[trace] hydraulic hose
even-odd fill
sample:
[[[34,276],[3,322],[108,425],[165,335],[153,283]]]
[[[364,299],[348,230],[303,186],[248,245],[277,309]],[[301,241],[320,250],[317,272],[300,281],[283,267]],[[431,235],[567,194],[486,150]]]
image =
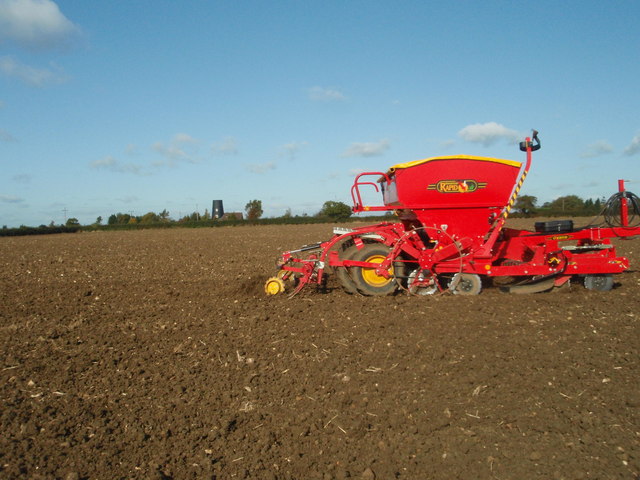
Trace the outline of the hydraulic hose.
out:
[[[625,191],[621,192],[617,192],[608,199],[603,209],[602,214],[607,225],[611,227],[623,227],[620,216],[621,208],[621,200],[626,197],[628,212],[628,227],[635,227],[640,225],[640,198],[631,192]]]

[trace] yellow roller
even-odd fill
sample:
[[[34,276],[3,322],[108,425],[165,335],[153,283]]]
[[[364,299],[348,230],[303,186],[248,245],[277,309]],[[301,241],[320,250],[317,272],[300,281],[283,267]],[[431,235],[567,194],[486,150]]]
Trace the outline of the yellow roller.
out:
[[[285,285],[284,281],[280,278],[276,277],[271,277],[266,281],[264,289],[267,295],[276,295],[285,292]]]

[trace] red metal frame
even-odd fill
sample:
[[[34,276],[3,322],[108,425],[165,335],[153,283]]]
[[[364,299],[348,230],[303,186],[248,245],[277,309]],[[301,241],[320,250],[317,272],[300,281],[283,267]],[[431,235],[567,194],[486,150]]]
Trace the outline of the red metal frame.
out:
[[[628,206],[624,194],[620,201],[621,227],[589,227],[568,232],[540,233],[503,227],[531,166],[533,151],[539,149],[527,137],[520,147],[526,152],[526,163],[466,156],[436,158],[398,165],[387,172],[364,172],[355,177],[351,190],[354,212],[394,211],[400,220],[394,223],[388,222],[338,232],[328,241],[283,253],[279,261],[279,268],[284,277],[294,275],[298,281],[296,292],[309,283],[323,284],[327,268],[359,267],[373,269],[380,276],[389,278],[391,266],[396,262],[404,262],[421,271],[435,275],[465,273],[491,277],[554,278],[557,285],[576,275],[604,275],[620,273],[629,268],[629,259],[617,256],[610,238],[640,235],[640,227],[629,227]],[[390,254],[379,264],[341,258],[339,247],[347,241],[359,248],[372,241],[387,245]],[[370,206],[362,204],[361,186],[373,186],[377,193],[382,190],[384,205]],[[362,181],[363,177],[376,176],[376,181]],[[619,180],[619,191],[624,192],[624,180]]]

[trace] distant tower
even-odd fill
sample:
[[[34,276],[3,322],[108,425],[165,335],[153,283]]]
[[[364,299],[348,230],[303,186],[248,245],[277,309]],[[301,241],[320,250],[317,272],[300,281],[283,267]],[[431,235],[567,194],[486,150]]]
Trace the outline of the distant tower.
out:
[[[223,218],[224,214],[223,201],[221,200],[213,200],[212,205],[212,218],[215,219]]]

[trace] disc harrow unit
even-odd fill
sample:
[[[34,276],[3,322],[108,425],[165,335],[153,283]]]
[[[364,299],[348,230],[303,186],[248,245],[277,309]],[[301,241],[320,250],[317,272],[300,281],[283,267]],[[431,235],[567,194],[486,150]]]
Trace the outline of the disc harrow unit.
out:
[[[294,295],[308,285],[324,286],[328,275],[334,274],[348,293],[374,296],[392,294],[400,289],[415,295],[430,295],[446,292],[461,295],[478,295],[484,286],[491,283],[513,293],[528,293],[544,291],[567,284],[572,279],[579,279],[587,289],[610,290],[614,284],[613,276],[629,268],[629,259],[617,255],[611,239],[640,235],[640,227],[636,224],[640,214],[639,198],[626,190],[623,179],[618,181],[618,192],[609,199],[603,212],[605,223],[575,229],[571,220],[536,222],[532,231],[504,227],[506,220],[531,166],[533,152],[541,148],[537,131],[520,143],[520,150],[526,153],[526,162],[462,155],[431,158],[395,165],[386,172],[367,172],[357,175],[351,188],[354,213],[392,211],[398,216],[398,222],[384,222],[356,228],[335,228],[333,236],[328,240],[285,252],[277,260],[277,275],[268,279],[265,285],[265,293],[273,295],[289,291]],[[383,206],[363,205],[360,189],[365,186],[382,193]]]

